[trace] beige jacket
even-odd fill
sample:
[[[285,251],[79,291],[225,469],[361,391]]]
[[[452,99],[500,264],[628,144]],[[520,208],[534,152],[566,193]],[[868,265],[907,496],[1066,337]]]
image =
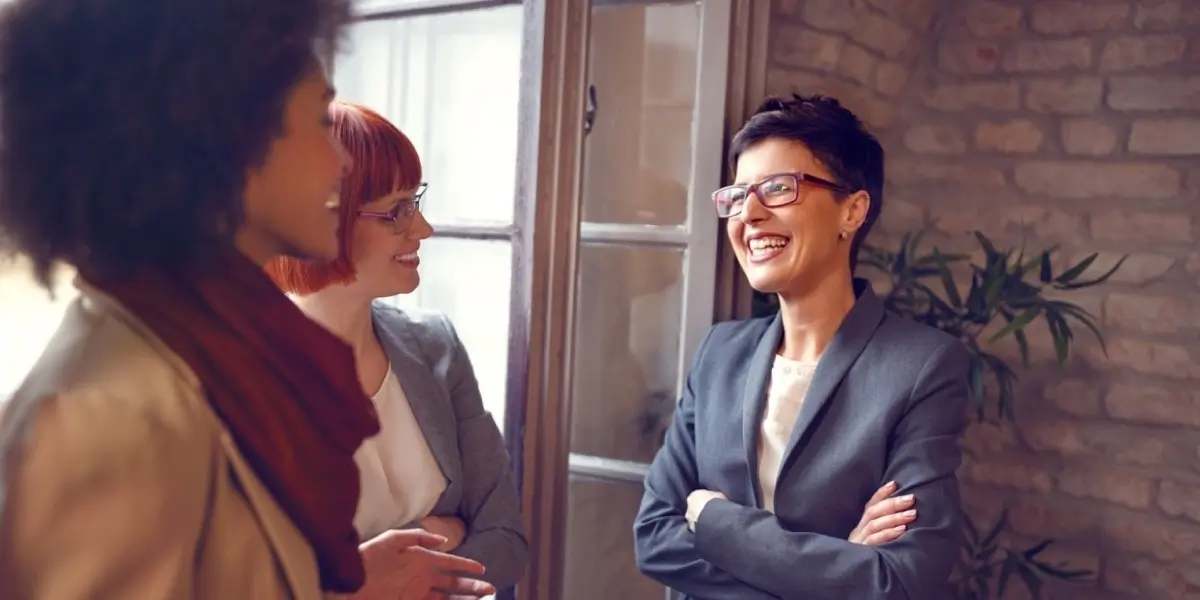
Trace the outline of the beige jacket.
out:
[[[321,598],[316,562],[311,548],[242,457],[228,432],[207,404],[194,373],[138,320],[111,299],[81,284],[82,294],[68,309],[60,327],[34,369],[0,415],[0,598],[7,600],[202,600],[279,599],[314,600]]]

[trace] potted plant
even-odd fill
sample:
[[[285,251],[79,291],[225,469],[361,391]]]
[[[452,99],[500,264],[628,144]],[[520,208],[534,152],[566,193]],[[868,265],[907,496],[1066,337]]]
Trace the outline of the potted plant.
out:
[[[1067,363],[1077,328],[1087,329],[1104,348],[1104,339],[1093,315],[1078,305],[1058,297],[1063,293],[1103,284],[1121,267],[1124,257],[1098,277],[1083,278],[1099,256],[1094,253],[1058,272],[1055,268],[1056,246],[1028,256],[1024,248],[1000,250],[981,232],[972,233],[982,252],[982,263],[973,262],[966,254],[942,253],[936,246],[927,252],[922,247],[924,230],[906,233],[894,250],[863,244],[858,263],[883,275],[891,286],[883,296],[884,305],[894,313],[946,331],[961,340],[971,353],[970,392],[975,415],[983,421],[991,411],[1001,420],[1013,420],[1017,371],[993,349],[995,343],[1010,337],[1015,341],[1023,369],[1029,367],[1030,349],[1026,329],[1039,323],[1048,328],[1058,366]],[[1000,539],[1008,524],[1004,515],[984,533],[967,517],[963,551],[954,582],[960,600],[981,600],[1001,595],[1015,575],[1037,599],[1043,578],[1076,579],[1091,575],[1089,571],[1072,570],[1045,562],[1039,557],[1053,542],[1046,539],[1020,551],[1001,545]],[[775,295],[755,294],[755,313],[764,314],[775,309]],[[989,398],[995,399],[989,412]]]

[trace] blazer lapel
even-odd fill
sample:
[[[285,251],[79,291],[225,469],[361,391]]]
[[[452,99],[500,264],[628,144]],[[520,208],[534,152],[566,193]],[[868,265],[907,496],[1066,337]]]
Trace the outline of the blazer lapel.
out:
[[[782,337],[783,330],[781,317],[777,314],[758,343],[751,358],[747,371],[742,400],[744,449],[749,472],[750,489],[747,496],[753,499],[756,506],[761,506],[758,489],[758,443],[761,432],[760,426],[765,405],[766,389],[774,359]]]
[[[780,479],[788,467],[797,446],[814,424],[823,407],[830,399],[868,343],[884,316],[884,308],[882,302],[873,292],[866,280],[854,279],[854,285],[858,298],[820,359],[791,435],[781,465],[779,475]]]
[[[416,341],[407,335],[403,322],[391,315],[390,310],[374,308],[373,312],[375,329],[393,371],[403,390],[414,416],[449,487],[457,471],[450,458],[457,455],[456,421],[447,417],[446,410],[450,405],[445,391],[434,376],[432,369],[416,351]]]

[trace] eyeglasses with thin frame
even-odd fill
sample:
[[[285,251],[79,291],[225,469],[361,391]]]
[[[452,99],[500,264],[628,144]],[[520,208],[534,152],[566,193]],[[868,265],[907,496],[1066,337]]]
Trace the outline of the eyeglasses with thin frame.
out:
[[[422,182],[411,200],[399,200],[394,207],[384,212],[359,210],[357,216],[384,221],[391,221],[393,225],[393,234],[400,234],[407,230],[412,221],[411,217],[420,210],[420,203],[428,187],[428,183]]]
[[[855,191],[845,186],[823,178],[800,172],[772,174],[757,183],[731,185],[719,189],[711,195],[719,218],[733,217],[742,213],[746,201],[753,193],[765,207],[774,208],[786,206],[796,202],[802,198],[799,191],[803,184],[819,187],[849,195]]]

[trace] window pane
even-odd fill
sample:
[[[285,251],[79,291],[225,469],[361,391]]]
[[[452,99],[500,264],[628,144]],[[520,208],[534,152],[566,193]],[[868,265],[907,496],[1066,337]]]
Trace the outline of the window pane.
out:
[[[661,444],[661,437],[670,421],[678,390],[684,252],[680,249],[584,244],[580,251],[578,308],[572,407],[571,452],[648,463]]]
[[[72,284],[73,274],[64,270],[56,280],[54,299],[28,275],[27,267],[23,262],[16,265],[0,265],[0,341],[0,400],[0,404],[15,391],[42,353],[44,348],[56,330],[66,306],[79,294]]]
[[[641,574],[637,569],[633,553],[632,525],[644,490],[640,484],[599,482],[572,476],[569,485],[566,564],[564,578],[565,591],[561,597],[573,600],[605,600],[616,598],[623,600],[661,600],[666,596],[663,586]]]
[[[392,304],[405,308],[419,307],[444,312],[452,321],[468,352],[478,380],[485,407],[503,428],[507,371],[508,329],[511,280],[511,244],[506,241],[487,241],[441,238],[432,238],[422,243],[420,272],[421,282],[414,293],[388,299]]]
[[[681,225],[688,218],[688,197],[692,155],[692,130],[697,78],[699,7],[696,3],[657,5],[624,5],[593,8],[591,28],[590,75],[597,99],[596,121],[585,142],[583,220],[593,222],[659,225]]]
[[[515,190],[518,109],[523,10],[520,4],[465,12],[358,23],[351,28],[349,46],[335,67],[335,82],[340,97],[373,108],[390,119],[412,139],[421,156],[429,188],[423,210],[434,223],[473,223],[506,225],[512,222]]]

